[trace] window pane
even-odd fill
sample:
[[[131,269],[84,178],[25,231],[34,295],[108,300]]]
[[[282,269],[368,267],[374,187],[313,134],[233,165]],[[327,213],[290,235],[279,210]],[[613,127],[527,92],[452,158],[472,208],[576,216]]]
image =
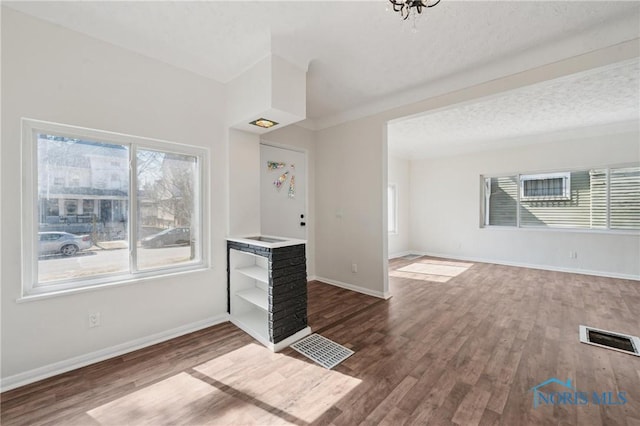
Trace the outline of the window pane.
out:
[[[640,229],[640,167],[630,167],[632,168],[610,169],[610,227],[613,229]]]
[[[43,283],[80,278],[89,278],[99,275],[129,271],[129,266],[127,245],[123,241],[114,244],[114,240],[126,240],[128,229],[128,147],[39,133],[37,140],[38,193],[38,283]],[[108,178],[116,174],[120,179],[115,183]],[[107,247],[114,250],[101,250]]]
[[[200,243],[197,239],[198,220],[196,195],[197,191],[197,158],[192,156],[147,150],[137,150],[138,227],[139,238],[137,246],[137,269],[152,269],[198,261]]]
[[[543,193],[552,198],[554,193],[559,196],[555,199],[545,199],[542,195],[538,198],[530,199],[521,199],[520,208],[520,226],[538,226],[585,228],[591,227],[591,187],[589,171],[579,171],[570,173],[570,194],[565,192],[563,188],[569,186],[563,183],[564,178],[558,178],[529,181],[533,182],[544,182],[539,184],[537,189],[539,194]],[[562,199],[564,193],[567,199]]]
[[[516,175],[507,177],[490,178],[489,193],[489,225],[506,226],[516,226],[517,218],[517,200],[518,184]]]

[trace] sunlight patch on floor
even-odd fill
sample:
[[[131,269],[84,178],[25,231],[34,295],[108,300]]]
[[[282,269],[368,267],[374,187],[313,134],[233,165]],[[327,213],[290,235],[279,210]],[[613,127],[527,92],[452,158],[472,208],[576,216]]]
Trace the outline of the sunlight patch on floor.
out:
[[[186,372],[182,372],[91,410],[86,413],[102,425],[145,424],[290,424],[311,423],[356,387],[362,380],[285,355],[274,353],[260,345],[252,343],[213,359]]]
[[[424,259],[393,271],[390,271],[390,275],[395,277],[415,279],[418,280],[438,282],[447,282],[452,278],[457,276],[464,272],[471,267],[474,263],[435,260],[431,259]]]
[[[216,399],[224,397],[223,393],[214,387],[185,373],[180,373],[171,377],[91,410],[86,413],[103,425],[148,424],[173,424],[185,422],[185,412],[193,412],[196,406],[205,409]]]
[[[362,381],[349,376],[317,365],[281,354],[273,353],[266,348],[256,344],[251,344],[194,368],[198,371],[214,380],[224,383],[259,401],[284,413],[297,419],[307,422],[312,422],[357,386]],[[246,380],[252,376],[255,380]],[[258,364],[255,359],[262,359]]]

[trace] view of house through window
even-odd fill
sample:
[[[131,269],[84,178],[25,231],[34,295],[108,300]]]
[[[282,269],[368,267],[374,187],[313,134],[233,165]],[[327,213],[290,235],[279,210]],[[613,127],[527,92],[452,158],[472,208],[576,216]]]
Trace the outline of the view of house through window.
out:
[[[113,276],[193,264],[200,261],[200,241],[197,237],[200,222],[199,175],[200,157],[187,153],[178,153],[157,149],[146,149],[135,144],[118,144],[79,139],[44,133],[36,133],[37,197],[37,265],[37,284],[48,285],[63,282]],[[135,172],[131,170],[130,164],[135,164]],[[130,194],[132,187],[136,193]]]
[[[531,175],[516,175],[484,178],[484,226],[550,227],[613,230],[640,230],[640,166],[620,168],[598,168],[568,172]]]

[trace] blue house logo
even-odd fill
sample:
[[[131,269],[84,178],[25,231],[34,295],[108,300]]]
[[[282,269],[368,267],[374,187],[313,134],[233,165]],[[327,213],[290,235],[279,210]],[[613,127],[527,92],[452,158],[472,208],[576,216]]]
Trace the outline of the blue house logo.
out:
[[[581,392],[577,391],[575,386],[569,378],[565,381],[553,377],[529,389],[533,392],[533,404],[535,409],[542,405],[585,405],[589,404],[602,405],[624,405],[627,401],[627,397],[626,392]],[[544,387],[554,383],[565,388],[565,390],[560,392],[547,392],[541,391]]]
[[[568,379],[564,382],[554,377],[553,377],[531,388],[530,391],[534,391],[534,399],[533,404],[536,409],[540,404],[541,399],[546,404],[548,404],[554,393],[549,394],[541,392],[540,389],[552,383],[556,383],[570,390],[575,391],[575,386],[573,386],[570,379]]]

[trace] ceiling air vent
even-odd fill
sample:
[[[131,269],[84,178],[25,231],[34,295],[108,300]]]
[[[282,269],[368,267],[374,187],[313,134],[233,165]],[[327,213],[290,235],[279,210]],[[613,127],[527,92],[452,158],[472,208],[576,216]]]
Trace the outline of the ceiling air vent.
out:
[[[580,340],[581,342],[614,350],[638,356],[640,356],[640,338],[628,335],[580,325]]]

